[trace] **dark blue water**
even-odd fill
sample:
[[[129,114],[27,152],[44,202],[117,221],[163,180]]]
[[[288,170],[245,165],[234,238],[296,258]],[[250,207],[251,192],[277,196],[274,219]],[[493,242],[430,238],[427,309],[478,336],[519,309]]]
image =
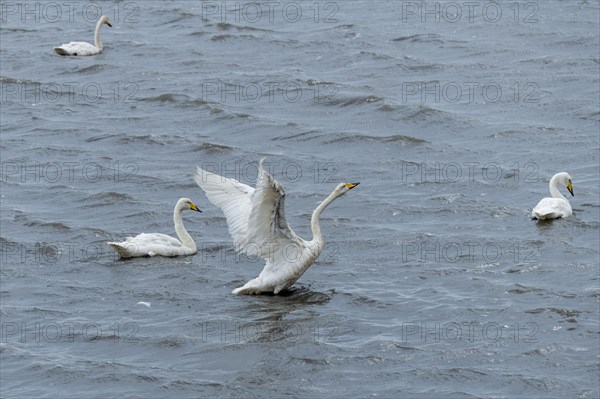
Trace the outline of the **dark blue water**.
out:
[[[599,396],[599,244],[600,240],[599,119],[599,1],[441,2],[328,1],[263,3],[182,1],[135,1],[64,4],[55,2],[0,3],[1,174],[0,387],[2,397],[337,397],[591,397]],[[259,274],[265,261],[235,254],[222,212],[210,204],[192,178],[197,165],[254,185],[257,161],[265,155],[270,172],[287,188],[287,220],[299,236],[310,238],[310,213],[339,181],[361,181],[361,185],[326,209],[321,222],[327,246],[318,261],[284,295],[239,297],[229,292]],[[184,214],[184,223],[200,249],[193,257],[120,260],[105,243],[143,232],[173,233],[172,208],[179,197],[191,197],[205,212]],[[549,178],[564,170],[574,178],[573,217],[548,223],[530,221],[531,208],[548,193]],[[106,13],[113,26],[100,29],[105,51],[93,57],[67,58],[56,55],[52,48],[72,40],[92,41],[95,21]]]

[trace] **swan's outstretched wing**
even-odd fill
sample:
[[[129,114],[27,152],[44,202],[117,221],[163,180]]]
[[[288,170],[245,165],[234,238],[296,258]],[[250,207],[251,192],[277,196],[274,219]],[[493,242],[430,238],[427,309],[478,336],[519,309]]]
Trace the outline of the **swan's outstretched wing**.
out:
[[[252,209],[250,213],[248,231],[249,241],[261,247],[268,245],[269,248],[264,248],[269,251],[278,250],[274,247],[289,242],[295,242],[297,237],[288,225],[285,214],[285,192],[282,185],[269,174],[263,167],[264,157],[260,162],[256,188],[251,198]]]
[[[224,177],[202,169],[198,167],[194,179],[199,186],[204,190],[209,201],[222,210],[227,220],[230,234],[233,238],[236,249],[241,250],[246,247],[248,235],[248,223],[252,207],[251,198],[255,189],[236,180]]]
[[[256,189],[232,179],[198,168],[194,178],[198,185],[204,190],[209,201],[222,210],[226,217],[231,235],[237,251],[243,251],[251,255],[257,255],[267,259],[271,258],[272,253],[281,245],[287,242],[294,242],[298,239],[287,223],[284,210],[285,194],[283,186],[272,177],[263,167],[264,157],[260,162]]]

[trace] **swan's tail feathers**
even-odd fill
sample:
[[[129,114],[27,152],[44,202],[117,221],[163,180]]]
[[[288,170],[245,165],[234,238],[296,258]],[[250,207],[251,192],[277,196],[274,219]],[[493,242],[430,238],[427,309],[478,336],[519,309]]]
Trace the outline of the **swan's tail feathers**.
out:
[[[259,294],[263,292],[265,292],[264,287],[261,288],[261,284],[256,280],[259,278],[248,281],[245,285],[244,285],[233,290],[231,294],[240,295],[252,295]]]
[[[109,242],[106,244],[108,244],[116,251],[117,251],[122,258],[126,258],[131,257],[131,249],[133,248],[124,245],[120,243],[113,242]]]
[[[255,295],[265,293],[270,293],[277,294],[288,286],[288,284],[277,285],[275,286],[264,281],[262,277],[260,276],[256,278],[249,281],[241,287],[236,288],[232,292],[232,294],[239,295]]]
[[[563,216],[559,213],[551,210],[542,210],[538,211],[533,211],[533,219],[541,220],[550,219],[554,219],[562,217]]]
[[[250,295],[259,294],[261,291],[256,290],[256,288],[252,288],[241,287],[234,289],[232,292],[232,294],[239,295]]]
[[[71,55],[61,47],[55,47],[54,50],[57,54],[62,56],[66,56]]]

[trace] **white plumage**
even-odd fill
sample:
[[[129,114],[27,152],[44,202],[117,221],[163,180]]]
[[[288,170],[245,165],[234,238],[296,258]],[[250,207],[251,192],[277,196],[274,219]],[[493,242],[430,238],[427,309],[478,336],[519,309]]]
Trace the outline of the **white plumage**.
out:
[[[133,237],[127,237],[125,241],[119,243],[113,242],[108,243],[117,251],[122,258],[126,258],[156,255],[170,257],[184,255],[191,255],[196,253],[197,249],[195,242],[183,226],[182,217],[183,210],[191,210],[201,212],[193,202],[187,198],[180,198],[175,207],[173,216],[175,228],[179,240],[164,234],[156,233],[147,234],[143,233]]]
[[[313,239],[309,241],[302,239],[294,233],[287,223],[284,210],[285,194],[283,186],[270,175],[263,167],[264,157],[259,164],[256,189],[232,179],[198,168],[195,177],[197,184],[204,190],[209,201],[222,210],[225,215],[236,250],[251,255],[262,256],[267,262],[259,276],[233,291],[234,294],[256,294],[268,291],[276,294],[289,287],[312,265],[323,249],[324,242],[319,223],[320,214],[333,200],[345,194],[360,183],[341,183],[333,191],[313,212],[311,220]]]
[[[574,197],[571,178],[567,172],[562,172],[554,175],[550,181],[549,188],[552,197],[546,197],[539,201],[532,211],[532,217],[539,220],[561,218],[567,217],[572,215],[572,209],[568,200],[562,195],[558,189],[558,184],[563,184]]]
[[[86,42],[72,42],[64,44],[59,47],[54,48],[56,53],[63,56],[86,56],[98,54],[103,50],[103,46],[100,40],[99,31],[102,24],[105,24],[112,27],[107,16],[102,16],[99,20],[96,25],[94,36],[94,45]]]

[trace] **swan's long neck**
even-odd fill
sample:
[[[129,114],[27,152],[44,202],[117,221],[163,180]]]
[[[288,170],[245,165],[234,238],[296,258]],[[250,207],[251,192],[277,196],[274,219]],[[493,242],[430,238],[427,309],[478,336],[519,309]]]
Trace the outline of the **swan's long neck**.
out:
[[[196,245],[194,241],[183,225],[182,216],[183,209],[178,203],[175,208],[173,217],[176,234],[184,246],[196,250]]]
[[[323,238],[320,227],[320,218],[321,214],[326,207],[337,198],[337,197],[333,191],[314,211],[312,215],[311,222],[311,227],[313,235],[313,240],[321,244],[323,243]]]
[[[549,189],[552,196],[552,197],[557,198],[561,198],[565,200],[567,200],[560,192],[558,189],[559,180],[559,176],[555,175],[550,181],[549,185]]]
[[[99,32],[102,24],[103,23],[102,20],[99,20],[96,25],[94,36],[94,41],[95,47],[99,49],[103,49],[103,46],[100,40]]]

